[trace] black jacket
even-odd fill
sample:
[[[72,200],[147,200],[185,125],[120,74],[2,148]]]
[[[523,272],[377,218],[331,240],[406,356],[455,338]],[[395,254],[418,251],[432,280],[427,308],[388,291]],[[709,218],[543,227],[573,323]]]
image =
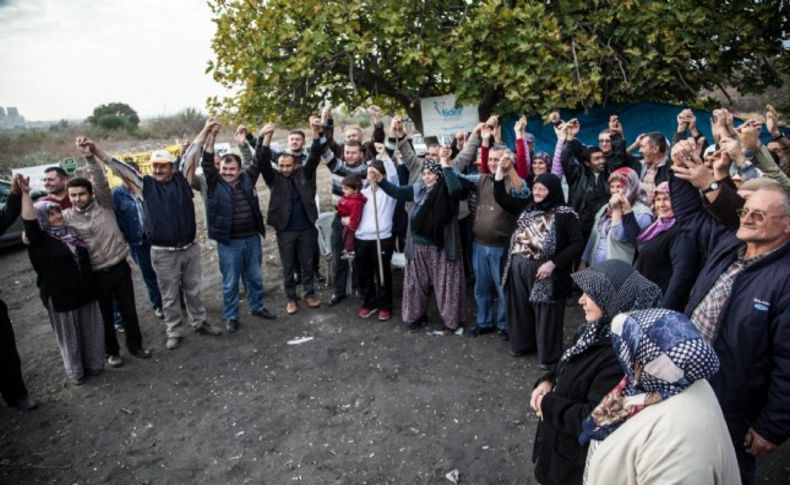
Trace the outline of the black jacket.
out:
[[[719,316],[719,332],[712,344],[720,360],[720,370],[708,379],[716,394],[726,420],[730,423],[748,421],[758,434],[778,446],[790,436],[790,323],[790,243],[747,267],[735,277],[731,292]],[[727,227],[704,209],[699,192],[689,184],[670,175],[670,190],[673,208],[677,221],[692,231],[697,247],[705,254],[705,262],[690,294],[685,313],[691,315],[721,275],[738,257],[738,251],[746,244],[736,238],[736,230]],[[725,214],[719,214],[720,219],[726,219]]]
[[[6,204],[0,210],[0,234],[3,234],[16,220],[18,218],[21,211],[21,199],[20,195],[11,193],[8,198]]]
[[[56,312],[65,312],[75,310],[97,299],[98,295],[87,249],[80,246],[77,250],[77,260],[73,255],[66,244],[42,231],[37,221],[25,220],[24,225],[26,234],[30,242],[28,249],[31,262],[37,274],[37,285],[40,290],[40,296],[44,307],[48,306],[47,302],[51,299]]]
[[[307,160],[303,166],[296,165],[295,172],[288,178],[284,177],[281,173],[273,168],[271,164],[272,153],[269,147],[258,144],[255,153],[255,163],[257,163],[264,181],[271,191],[267,216],[267,223],[278,231],[282,231],[287,227],[291,213],[291,193],[292,187],[296,188],[310,222],[314,224],[318,216],[318,210],[315,200],[317,190],[316,179],[316,172],[324,144],[321,140],[314,140]],[[289,179],[293,179],[293,185]]]
[[[608,185],[608,177],[611,171],[608,162],[603,171],[596,175],[591,168],[584,164],[582,156],[584,147],[577,139],[566,143],[561,154],[561,164],[569,187],[568,200],[569,205],[578,213],[582,231],[585,235],[591,231],[597,211],[608,202],[610,197]]]
[[[548,380],[554,383],[554,389],[544,396],[541,405],[543,419],[538,426],[533,451],[533,462],[535,462],[535,475],[540,484],[573,485],[582,483],[587,447],[580,445],[578,439],[582,429],[582,423],[607,393],[611,391],[623,376],[623,371],[615,355],[609,338],[603,338],[581,354],[573,356],[566,362],[560,362],[548,373],[537,382]]]

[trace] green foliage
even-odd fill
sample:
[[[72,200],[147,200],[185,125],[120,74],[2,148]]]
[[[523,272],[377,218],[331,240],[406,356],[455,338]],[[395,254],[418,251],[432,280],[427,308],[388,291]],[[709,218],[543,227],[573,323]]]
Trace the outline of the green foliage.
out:
[[[135,110],[125,103],[114,102],[98,106],[94,110],[92,116],[88,117],[86,121],[92,125],[100,127],[109,130],[118,130],[122,129],[131,132],[137,129],[140,120]]]
[[[217,57],[206,67],[216,80],[237,94],[229,98],[209,100],[211,109],[256,125],[269,118],[285,124],[301,122],[326,99],[336,105],[344,103],[350,111],[372,102],[388,109],[404,109],[420,128],[419,98],[455,92],[462,102],[479,103],[481,117],[495,110],[546,112],[551,108],[588,106],[614,101],[694,102],[699,92],[733,85],[743,93],[759,93],[769,86],[781,84],[781,74],[790,72],[790,56],[783,55],[782,38],[787,30],[788,4],[781,0],[677,0],[655,1],[623,0],[486,1],[354,0],[270,0],[262,3],[243,0],[209,0],[218,27],[212,45]]]

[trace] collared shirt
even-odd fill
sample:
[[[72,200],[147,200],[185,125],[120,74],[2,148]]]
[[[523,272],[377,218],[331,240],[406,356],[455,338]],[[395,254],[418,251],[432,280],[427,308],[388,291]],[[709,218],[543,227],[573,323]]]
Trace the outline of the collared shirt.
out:
[[[736,277],[749,266],[771,254],[773,251],[751,258],[745,259],[746,246],[742,246],[738,252],[738,257],[718,278],[706,295],[694,310],[691,316],[692,322],[705,340],[709,343],[713,342],[718,334],[720,316],[731,294]]]

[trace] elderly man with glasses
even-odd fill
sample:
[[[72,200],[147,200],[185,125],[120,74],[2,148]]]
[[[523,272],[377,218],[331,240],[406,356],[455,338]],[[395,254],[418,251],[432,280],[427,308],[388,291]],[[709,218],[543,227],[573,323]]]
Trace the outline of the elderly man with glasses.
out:
[[[721,193],[735,188],[728,176],[728,149],[721,149],[713,155],[713,175],[699,157],[700,142],[688,140],[676,144],[671,153],[673,164],[670,180],[672,204],[677,221],[691,231],[706,259],[690,295],[686,311],[702,336],[713,346],[721,362],[721,370],[709,379],[722,408],[736,452],[743,484],[755,482],[756,457],[766,456],[790,436],[790,191],[778,185],[768,185],[755,191],[737,211],[738,219],[722,212]],[[699,188],[702,192],[711,212],[705,211]],[[725,174],[718,182],[708,183],[718,175]]]

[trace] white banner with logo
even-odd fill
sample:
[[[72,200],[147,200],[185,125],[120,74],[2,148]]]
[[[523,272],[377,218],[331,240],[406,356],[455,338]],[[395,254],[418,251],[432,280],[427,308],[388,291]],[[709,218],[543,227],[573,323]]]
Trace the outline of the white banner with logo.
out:
[[[470,132],[479,122],[479,117],[476,105],[455,106],[456,100],[456,95],[446,95],[437,97],[421,98],[421,108],[423,127],[423,136],[434,136],[447,135],[454,136],[458,131]]]

